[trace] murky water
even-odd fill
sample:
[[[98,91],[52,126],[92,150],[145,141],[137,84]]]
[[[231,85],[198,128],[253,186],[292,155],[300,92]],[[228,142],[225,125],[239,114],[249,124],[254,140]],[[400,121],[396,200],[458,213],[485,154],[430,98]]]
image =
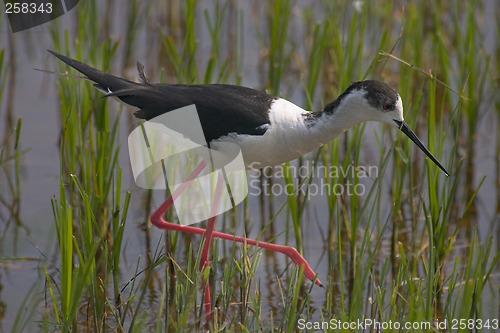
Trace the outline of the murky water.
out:
[[[29,295],[44,298],[44,280],[40,262],[51,259],[58,252],[50,198],[59,194],[59,160],[58,143],[61,126],[58,119],[58,107],[59,101],[56,91],[57,76],[33,70],[38,69],[55,70],[57,61],[45,51],[53,48],[47,25],[12,35],[4,17],[1,27],[0,46],[14,62],[7,69],[7,93],[0,111],[0,141],[14,125],[18,117],[22,117],[23,121],[20,143],[22,148],[19,201],[18,205],[8,185],[14,174],[12,163],[7,165],[0,176],[0,256],[6,260],[0,260],[0,331],[9,331],[30,289],[35,288]],[[474,150],[474,181],[476,185],[486,176],[486,180],[477,194],[476,206],[477,215],[471,224],[476,226],[481,237],[496,232],[496,242],[500,241],[498,228],[500,195],[498,187],[498,143],[494,142],[499,123],[499,114],[491,100],[485,100],[482,106],[475,137]],[[126,139],[130,125],[125,121],[121,121],[121,137],[120,164],[124,169],[124,189],[133,193],[133,205],[130,211],[124,243],[123,272],[134,272],[137,257],[146,255],[147,247],[145,243],[147,236],[153,249],[160,240],[161,233],[154,230],[143,231],[140,226],[146,219],[141,203],[143,194],[133,181],[126,146]],[[322,278],[328,276],[326,244],[318,240],[318,234],[326,233],[328,213],[325,207],[325,196],[318,195],[311,198],[303,221],[309,221],[311,227],[303,228],[303,255],[307,258]],[[244,47],[246,51],[242,68],[242,85],[260,88],[259,65],[261,47],[254,33],[259,18],[249,15],[245,23]],[[263,252],[258,274],[264,282],[266,297],[280,299],[273,284],[286,267],[288,262],[283,256]],[[261,210],[260,196],[250,196],[249,202],[252,212],[249,225],[238,224],[233,231],[228,224],[219,223],[218,229],[254,237],[260,235],[262,211],[267,215],[267,207]],[[286,214],[281,214],[261,238],[273,237],[273,243],[294,243],[294,236],[285,234],[287,221]],[[374,142],[374,132],[380,133],[380,125],[370,124],[366,127],[362,158],[368,166],[378,158],[377,148]],[[495,22],[495,14],[499,9],[495,1],[486,1],[488,7],[494,8],[485,12],[486,48],[494,57],[498,47],[498,38],[493,38],[492,26],[487,22]],[[299,105],[304,105],[304,99],[300,92],[300,83],[294,85],[289,82],[285,85],[291,89],[287,94],[291,100]],[[147,45],[143,44],[133,52],[132,58],[140,60],[154,71],[156,64],[148,64]],[[60,19],[61,29],[74,29],[70,14]],[[118,12],[112,24],[115,36],[123,33]],[[319,303],[324,301],[324,292],[318,288],[312,291],[312,297]],[[202,30],[199,48],[209,50],[206,36]],[[278,210],[285,199],[278,194],[274,201],[274,210]],[[300,29],[300,18],[298,14],[293,18],[292,29]],[[257,9],[242,3],[243,10],[255,15]],[[387,200],[385,215],[390,214],[390,197],[385,193]],[[308,6],[309,2],[299,2],[297,12]],[[363,181],[367,188],[373,184],[373,179],[369,177]],[[233,245],[221,242],[221,253]],[[488,87],[489,94],[499,87]],[[162,196],[156,196],[155,201],[159,204]],[[460,252],[460,239],[455,250]],[[464,239],[462,245],[466,248],[468,240]],[[149,32],[143,29],[139,34],[144,35]],[[117,103],[110,101],[114,110]],[[378,176],[391,177],[390,173]],[[388,253],[391,244],[386,244]],[[153,49],[160,47],[154,44]]]

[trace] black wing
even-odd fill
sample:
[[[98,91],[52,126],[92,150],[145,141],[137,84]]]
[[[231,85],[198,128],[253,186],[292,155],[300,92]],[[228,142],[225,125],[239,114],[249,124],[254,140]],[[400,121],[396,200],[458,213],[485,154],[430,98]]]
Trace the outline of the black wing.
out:
[[[137,83],[105,73],[78,61],[49,50],[55,56],[70,66],[82,73],[89,79],[94,82],[94,86],[109,96],[115,96],[124,102],[141,109],[134,113],[137,118],[149,120],[167,112],[186,106],[195,104],[207,142],[217,139],[230,133],[235,133],[253,135],[263,135],[266,130],[266,125],[270,123],[268,114],[270,106],[276,98],[265,93],[246,87],[224,84],[189,85],[179,84],[149,84],[140,72],[143,83]]]

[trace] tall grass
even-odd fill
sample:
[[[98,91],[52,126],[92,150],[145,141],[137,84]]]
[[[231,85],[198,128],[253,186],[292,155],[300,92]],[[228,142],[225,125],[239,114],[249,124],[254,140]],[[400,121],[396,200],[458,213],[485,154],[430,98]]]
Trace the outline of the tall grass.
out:
[[[126,220],[130,198],[130,192],[122,196],[121,171],[117,164],[118,148],[117,144],[119,117],[111,117],[107,103],[93,89],[80,79],[72,77],[59,80],[59,88],[62,131],[60,139],[61,181],[59,197],[52,200],[54,214],[60,251],[60,266],[58,270],[46,269],[47,280],[54,308],[54,313],[57,324],[66,329],[76,328],[80,325],[91,327],[98,331],[104,331],[108,325],[106,321],[109,310],[109,304],[118,304],[121,298],[119,269],[124,226]],[[99,59],[95,66],[110,71],[110,61],[118,44],[110,41],[101,43],[91,38],[75,47],[70,42],[74,37],[55,28],[53,34],[55,48],[68,54],[71,50],[76,58],[84,55],[90,59]],[[90,30],[97,39],[98,21],[89,20],[91,14],[97,15],[97,3],[92,1],[83,5],[77,16],[78,24],[77,36],[85,36]],[[87,315],[84,321],[78,317],[78,310],[81,306],[83,299],[87,299]],[[102,45],[94,49],[94,53],[87,53],[84,49],[89,47],[85,44]],[[66,67],[60,67],[61,72],[65,72]],[[111,294],[114,301],[107,301]],[[119,316],[114,319],[120,324]],[[75,94],[75,87],[79,87]]]
[[[169,233],[148,246],[147,261],[138,258],[132,270],[124,268],[123,245],[133,219],[128,212],[131,201],[139,196],[125,191],[118,159],[121,115],[87,82],[71,75],[58,78],[61,129],[60,148],[61,170],[59,195],[52,200],[59,248],[57,265],[44,267],[49,298],[40,326],[43,330],[150,331],[301,331],[299,320],[314,322],[338,319],[349,323],[367,318],[383,322],[408,322],[461,319],[487,319],[495,315],[486,305],[498,305],[498,236],[481,233],[476,201],[484,178],[474,166],[476,136],[484,99],[491,91],[498,62],[489,62],[477,16],[483,2],[408,4],[403,7],[387,2],[367,2],[359,9],[350,2],[316,3],[309,8],[300,1],[261,2],[262,7],[219,0],[209,5],[194,0],[168,3],[176,19],[169,26],[154,31],[162,56],[145,68],[166,70],[150,78],[175,83],[240,83],[259,87],[316,111],[356,80],[376,77],[397,87],[404,101],[406,121],[451,172],[448,179],[395,129],[360,125],[328,145],[302,159],[283,165],[284,179],[260,178],[294,190],[280,197],[248,198],[246,204],[219,218],[218,228],[237,234],[247,232],[262,239],[268,235],[241,223],[258,222],[255,205],[269,205],[262,228],[280,230],[270,241],[285,241],[301,250],[315,267],[326,286],[324,291],[311,285],[295,267],[286,270],[281,257],[247,247],[215,241],[210,270],[202,272],[210,277],[214,314],[212,322],[204,323],[202,277],[198,270],[201,238]],[[118,41],[103,33],[110,24],[99,19],[102,6],[95,0],[78,5],[76,30],[67,32],[55,25],[52,34],[55,49],[103,70],[120,74],[114,63],[124,51],[124,64],[132,63],[134,49],[144,47],[137,38],[145,27],[136,15],[145,11],[154,20],[156,6],[134,2],[128,18],[127,37]],[[351,171],[337,177],[328,172],[319,179],[294,177],[293,168],[310,162]],[[340,194],[331,192],[308,201],[307,185],[316,181],[346,190]],[[245,82],[243,63],[251,57],[258,57],[260,82]],[[358,170],[375,165],[378,174],[365,177]],[[244,49],[249,38],[258,44],[259,50]],[[347,195],[360,185],[367,189],[363,195]],[[324,261],[314,258],[322,249],[326,253]],[[314,237],[316,247],[311,247],[306,237]],[[166,218],[175,221],[175,215],[171,210]],[[59,71],[64,72],[69,68],[60,64]]]

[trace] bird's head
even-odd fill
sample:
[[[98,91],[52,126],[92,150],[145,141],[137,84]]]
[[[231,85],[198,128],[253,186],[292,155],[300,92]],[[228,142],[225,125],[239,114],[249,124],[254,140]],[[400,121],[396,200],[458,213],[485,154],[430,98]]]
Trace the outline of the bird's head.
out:
[[[366,80],[352,83],[339,97],[330,107],[333,111],[338,107],[342,105],[347,112],[349,117],[354,118],[355,122],[370,121],[377,121],[396,126],[416,144],[448,177],[449,174],[439,162],[429,151],[404,121],[402,100],[397,91],[388,85],[382,82],[374,80]]]

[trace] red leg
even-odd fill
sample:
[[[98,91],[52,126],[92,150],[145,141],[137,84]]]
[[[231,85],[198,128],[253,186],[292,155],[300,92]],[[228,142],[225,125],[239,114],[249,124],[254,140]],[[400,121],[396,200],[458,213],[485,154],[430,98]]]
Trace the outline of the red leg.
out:
[[[211,237],[213,237],[256,246],[273,251],[283,253],[288,257],[298,266],[304,268],[304,273],[306,277],[320,286],[322,285],[315,273],[303,256],[293,247],[289,246],[278,245],[270,243],[224,233],[213,231]],[[182,185],[181,184],[171,196],[167,198],[165,202],[152,214],[151,219],[152,224],[161,229],[170,230],[195,234],[205,234],[206,229],[191,226],[181,225],[166,221],[162,217],[165,212],[173,202],[173,197],[176,193],[178,196],[177,190],[179,190]],[[190,179],[193,179],[202,170],[204,166]],[[199,167],[194,171],[197,171]]]
[[[219,209],[220,200],[224,178],[221,174],[218,174],[214,200],[211,213],[212,217],[208,221],[207,227],[204,234],[205,238],[204,246],[201,254],[200,267],[200,271],[209,265],[208,253],[210,248],[211,240],[214,230],[217,215],[218,207]]]
[[[184,226],[163,220],[162,216],[173,203],[176,197],[182,193],[189,184],[190,181],[197,177],[202,170],[206,167],[206,162],[202,161],[198,166],[185,180],[181,185],[177,187],[159,208],[151,215],[150,219],[153,225],[154,225],[160,229],[180,231],[189,233],[189,231],[184,231]],[[210,321],[211,315],[211,303],[209,283],[208,280],[205,284],[205,291],[204,300],[206,316],[207,321]],[[209,239],[205,238],[205,244],[209,244],[204,247],[200,264],[200,271],[208,265],[208,251],[211,238],[211,234]],[[214,228],[216,217],[215,215],[213,218],[209,219],[209,227]],[[219,195],[219,180],[218,178],[217,188],[218,192],[215,194]],[[218,207],[218,202],[216,202],[216,203]]]
[[[180,225],[165,221],[162,218],[163,215],[172,204],[175,198],[182,193],[189,184],[188,182],[196,178],[201,171],[205,168],[207,162],[202,161],[198,166],[186,179],[182,184],[178,186],[158,209],[151,215],[150,219],[153,225],[154,225],[161,229],[170,230],[177,230],[174,228],[169,228],[169,225],[181,226]],[[159,225],[156,224],[157,221],[163,221],[159,223]]]
[[[209,219],[207,229],[190,226],[182,225],[166,221],[161,217],[172,204],[174,200],[185,188],[190,180],[192,180],[206,167],[206,162],[201,162],[199,166],[186,178],[185,182],[178,187],[152,215],[150,219],[153,225],[161,229],[196,234],[205,234],[205,241],[200,264],[200,270],[204,268],[208,263],[208,250],[213,237],[256,246],[273,251],[283,253],[288,257],[298,266],[303,268],[305,276],[319,286],[323,287],[320,281],[308,263],[304,258],[294,247],[279,245],[224,233],[214,231],[216,216]],[[204,301],[207,318],[209,321],[211,308],[210,290],[207,282],[205,286],[205,297]],[[216,197],[215,204],[212,209],[217,212],[222,186],[222,182],[223,178],[219,176],[217,182]]]
[[[304,269],[304,273],[307,278],[312,281],[316,284],[322,287],[324,287],[318,278],[317,278],[315,273],[307,261],[295,248],[290,246],[278,245],[266,242],[259,241],[239,236],[235,236],[230,234],[218,232],[214,232],[213,237],[251,245],[259,247],[273,251],[282,253],[291,259],[293,263],[300,267]]]
[[[202,271],[209,266],[210,262],[208,257],[211,241],[213,234],[218,210],[220,202],[223,183],[224,179],[222,175],[218,173],[214,200],[213,203],[211,215],[213,216],[208,220],[208,224],[205,230],[204,235],[204,246],[201,254],[199,270]],[[202,281],[205,285],[204,303],[205,307],[205,312],[207,321],[210,321],[211,315],[211,292],[208,278],[207,281]]]
[[[317,278],[315,273],[306,260],[294,247],[274,244],[225,233],[215,231],[211,234],[213,238],[218,238],[232,241],[247,244],[282,253],[288,257],[298,266],[304,268],[304,274],[309,280],[314,281],[316,285],[322,286],[322,282]],[[204,234],[206,229],[190,226],[180,225],[165,221],[160,216],[159,220],[152,221],[153,224],[159,228],[194,234]]]
[[[161,218],[165,212],[172,204],[176,197],[182,193],[191,180],[192,180],[205,168],[206,164],[205,162],[201,162],[198,166],[186,179],[166,200],[150,217],[152,224],[161,229],[183,231],[189,233],[189,228],[186,230],[181,227],[188,227],[165,221]],[[201,271],[209,265],[208,254],[215,225],[218,208],[220,203],[220,199],[224,177],[218,174],[214,202],[212,209],[212,213],[213,217],[208,220],[207,229],[203,231],[205,238],[204,246],[202,251],[199,270]],[[210,289],[208,281],[203,281],[205,288],[204,302],[207,321],[209,321],[211,316],[211,300]]]

